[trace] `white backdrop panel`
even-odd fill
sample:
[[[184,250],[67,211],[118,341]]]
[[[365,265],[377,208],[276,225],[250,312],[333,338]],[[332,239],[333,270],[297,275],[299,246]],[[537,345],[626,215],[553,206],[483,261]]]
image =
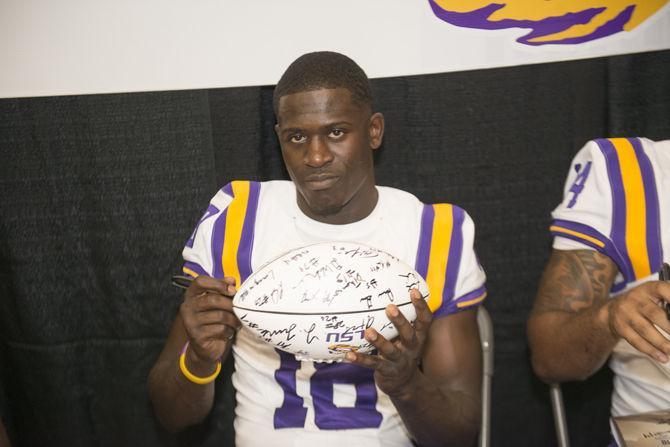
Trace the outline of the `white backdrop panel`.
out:
[[[0,97],[12,97],[187,89],[275,84],[288,63],[303,52],[326,49],[343,52],[359,62],[371,78],[432,73],[577,59],[670,48],[670,2],[633,30],[579,44],[530,46],[515,41],[530,30],[519,28],[492,30],[459,27],[438,18],[427,1],[375,0],[254,0],[0,0]]]

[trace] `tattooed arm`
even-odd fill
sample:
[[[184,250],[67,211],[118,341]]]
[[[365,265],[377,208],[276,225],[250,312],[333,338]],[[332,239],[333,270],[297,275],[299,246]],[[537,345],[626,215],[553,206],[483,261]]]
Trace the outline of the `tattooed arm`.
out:
[[[647,282],[613,299],[607,298],[618,268],[609,257],[590,250],[554,250],[542,277],[533,309],[528,324],[528,332],[533,367],[537,375],[546,382],[559,382],[571,380],[583,380],[593,374],[604,364],[618,340],[623,337],[636,348],[662,362],[666,362],[670,353],[670,344],[651,323],[670,331],[670,324],[658,304],[661,299],[670,300],[670,285],[657,282]]]
[[[538,292],[528,324],[528,332],[533,368],[538,376],[548,382],[560,382],[568,380],[583,380],[599,369],[607,359],[617,340],[608,328],[607,307],[608,292],[616,274],[616,265],[607,257],[597,252],[589,250],[563,251],[554,249],[542,277]]]

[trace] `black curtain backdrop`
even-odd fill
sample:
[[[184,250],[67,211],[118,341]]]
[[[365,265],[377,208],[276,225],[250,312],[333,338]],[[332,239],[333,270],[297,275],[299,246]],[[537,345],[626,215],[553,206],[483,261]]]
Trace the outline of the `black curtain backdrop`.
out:
[[[181,293],[170,285],[170,276],[180,270],[181,248],[212,195],[225,183],[236,178],[260,180],[286,178],[273,128],[272,87],[201,90],[0,100],[0,413],[16,446],[86,446],[233,445],[233,431],[223,409],[234,404],[229,381],[230,363],[220,384],[216,408],[206,424],[176,438],[163,432],[153,418],[146,391],[146,377],[159,352],[180,303]],[[556,444],[547,387],[532,376],[524,327],[540,274],[550,250],[549,213],[558,202],[571,157],[589,139],[605,136],[646,136],[653,139],[670,138],[670,50],[606,58],[476,71],[373,80],[378,109],[387,116],[385,143],[377,158],[378,183],[408,190],[424,201],[449,201],[465,207],[477,223],[477,249],[488,276],[489,299],[486,303],[495,325],[495,373],[493,386],[492,439],[494,446],[551,446]],[[573,446],[606,446],[611,375],[605,370],[584,383],[563,386]]]

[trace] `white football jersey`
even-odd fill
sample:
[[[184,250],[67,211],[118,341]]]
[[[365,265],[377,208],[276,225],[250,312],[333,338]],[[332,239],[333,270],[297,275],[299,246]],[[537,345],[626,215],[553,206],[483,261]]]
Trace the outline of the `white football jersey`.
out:
[[[448,204],[424,205],[410,194],[393,188],[377,187],[380,199],[371,214],[362,220],[347,225],[330,225],[313,220],[304,215],[297,206],[295,186],[289,181],[254,182],[236,181],[227,185],[216,194],[183,251],[185,273],[195,277],[202,274],[218,278],[232,275],[238,285],[257,268],[291,249],[321,241],[349,241],[363,243],[383,250],[413,266],[427,281],[430,291],[429,306],[436,317],[480,305],[486,296],[485,277],[474,252],[474,223],[461,208]],[[237,402],[235,417],[236,443],[240,446],[338,446],[348,445],[385,446],[412,446],[411,441],[402,421],[390,399],[375,386],[372,370],[345,363],[325,364],[297,361],[294,356],[279,350],[259,339],[248,328],[242,328],[233,347],[235,370],[233,378]]]
[[[565,186],[563,202],[553,211],[551,231],[554,236],[554,248],[564,250],[591,248],[607,255],[616,263],[619,271],[611,292],[612,297],[644,282],[657,279],[663,260],[670,263],[670,140],[656,142],[643,138],[613,138],[595,140],[586,144],[574,158]],[[612,402],[612,415],[616,416],[654,410],[670,408],[670,363],[661,364],[636,350],[628,342],[621,340],[616,346],[610,360],[610,366],[615,374]]]

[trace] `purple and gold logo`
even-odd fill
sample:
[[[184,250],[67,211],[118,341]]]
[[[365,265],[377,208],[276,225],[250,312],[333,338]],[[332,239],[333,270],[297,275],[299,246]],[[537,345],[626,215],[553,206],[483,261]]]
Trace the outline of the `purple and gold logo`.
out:
[[[655,13],[670,0],[509,0],[505,3],[492,3],[488,0],[429,0],[432,10],[438,18],[456,26],[492,30],[511,28],[524,28],[531,30],[516,41],[528,45],[563,44],[577,44],[603,38],[620,32],[633,30]]]

